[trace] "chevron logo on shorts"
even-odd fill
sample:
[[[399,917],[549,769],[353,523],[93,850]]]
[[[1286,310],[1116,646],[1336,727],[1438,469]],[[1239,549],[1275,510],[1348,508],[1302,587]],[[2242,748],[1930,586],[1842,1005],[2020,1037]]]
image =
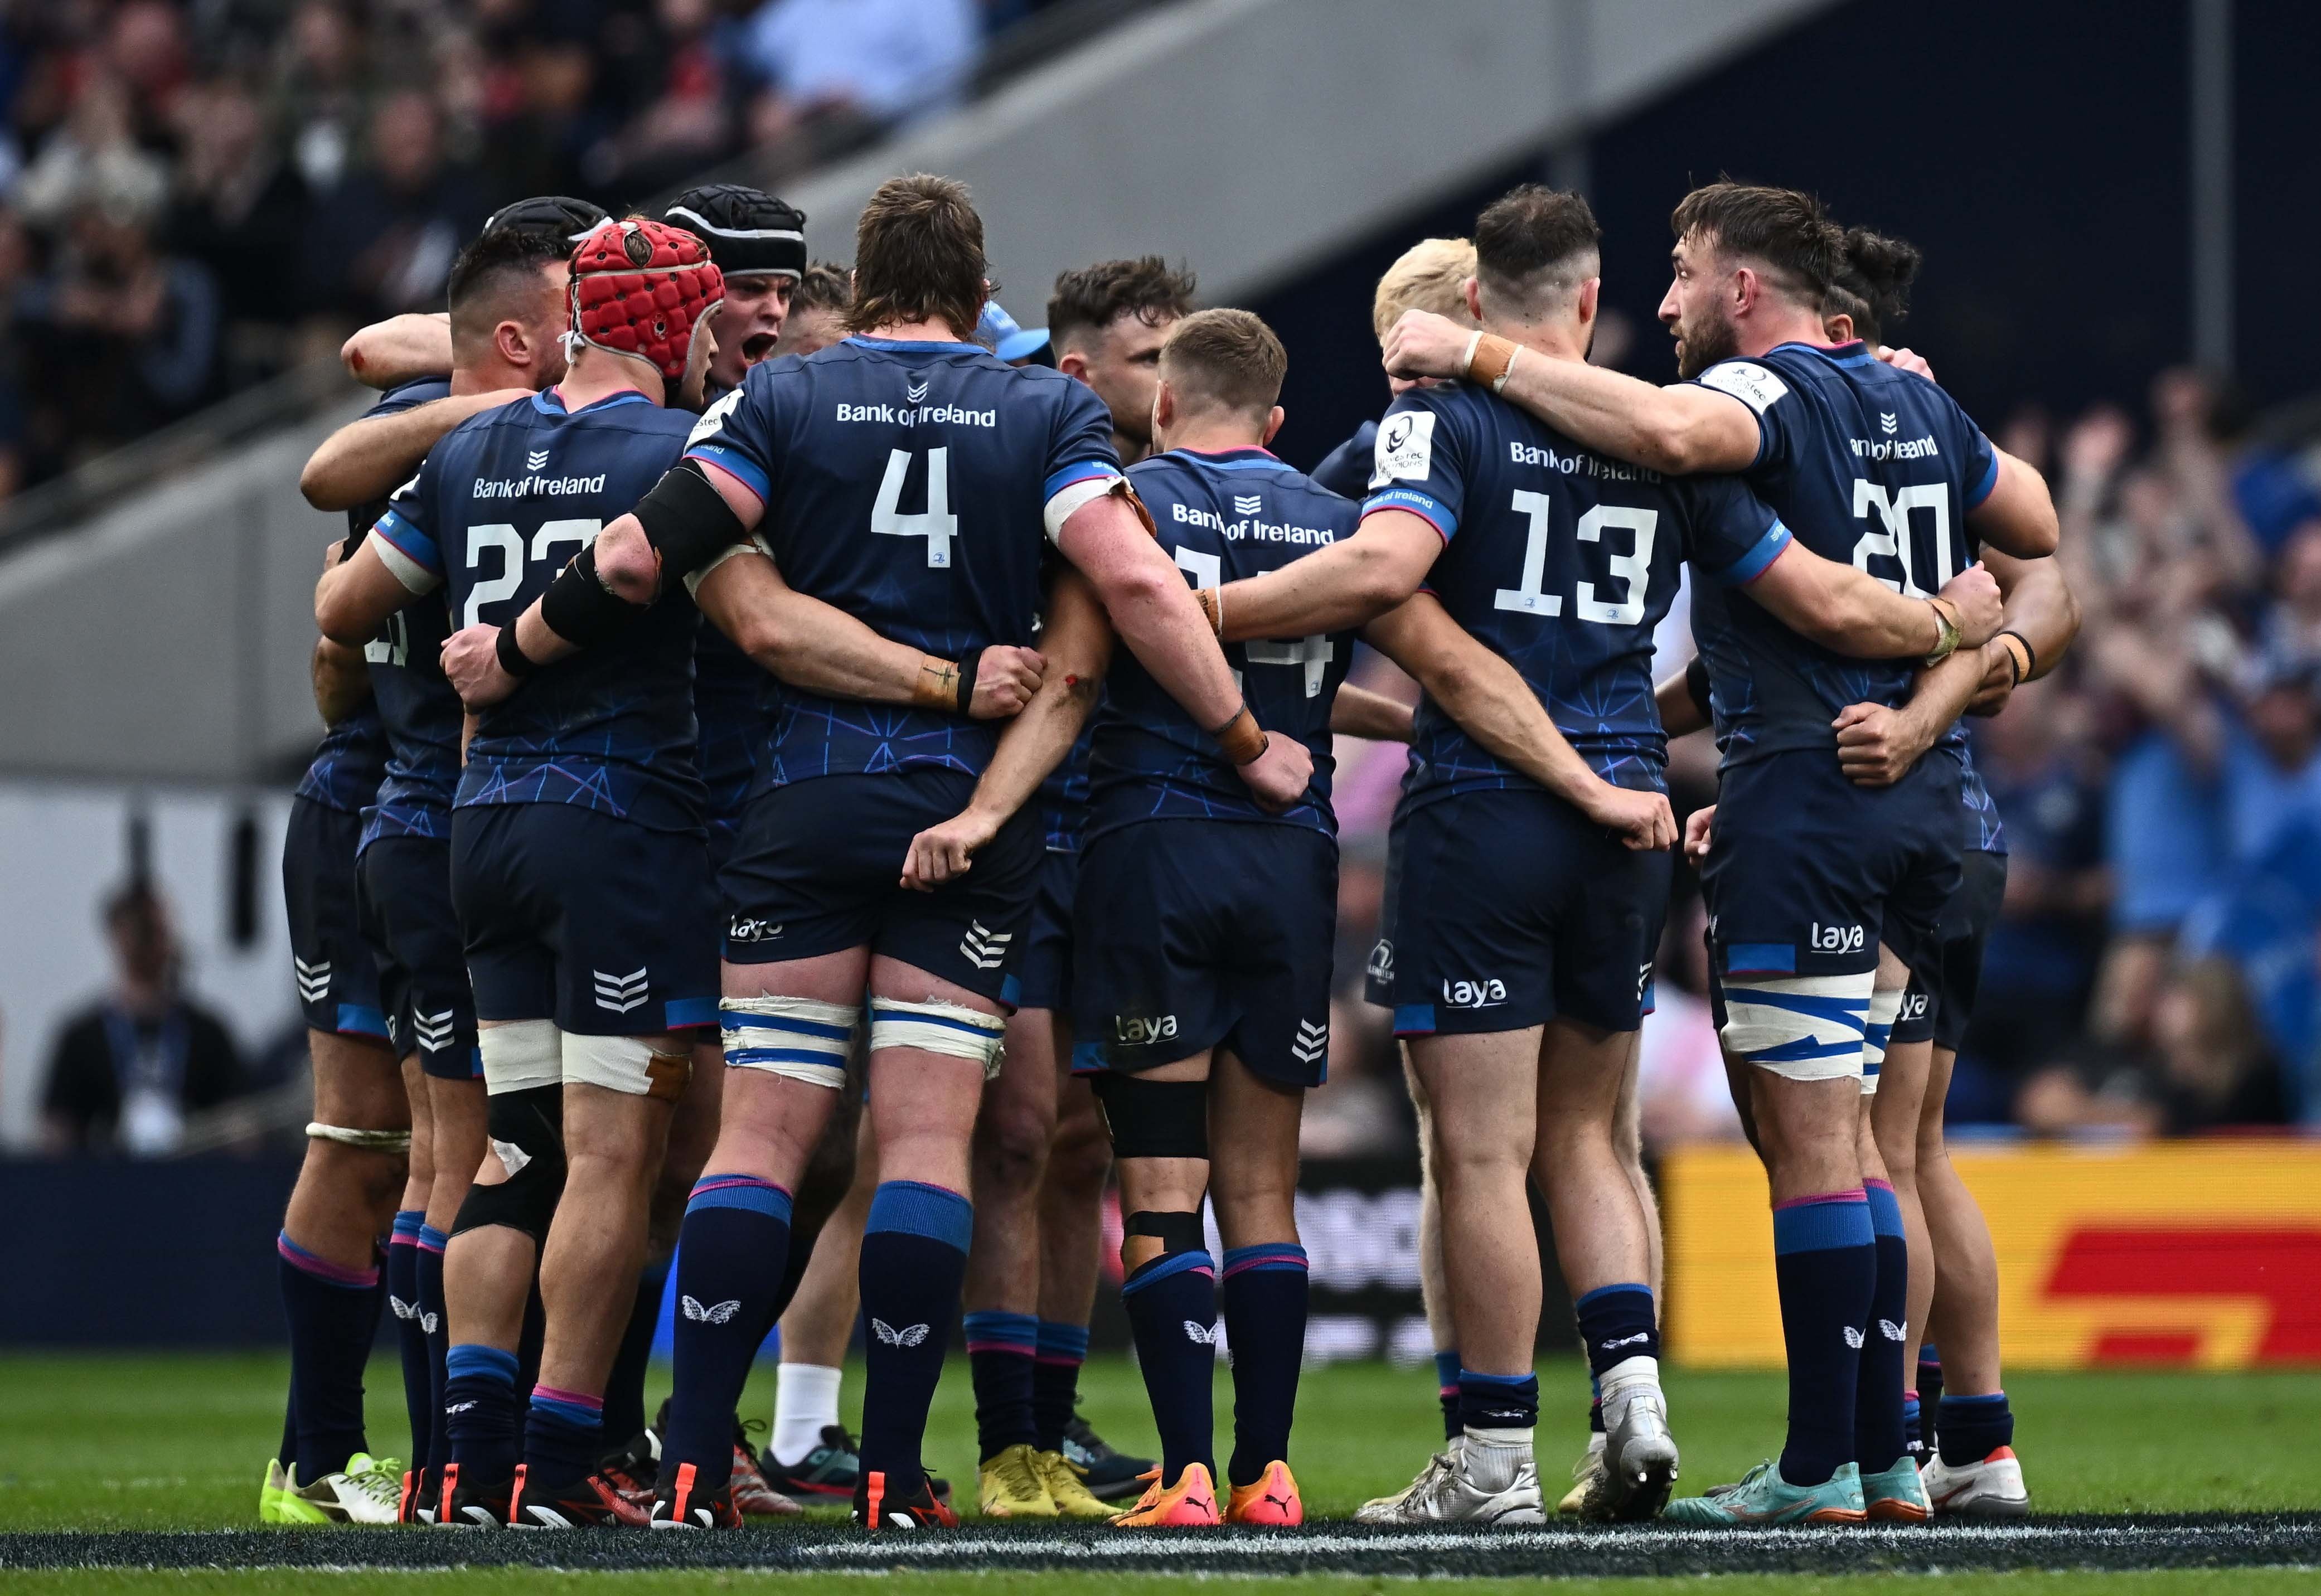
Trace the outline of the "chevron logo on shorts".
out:
[[[596,1005],[615,1013],[626,1013],[643,1005],[647,1000],[650,985],[648,968],[642,967],[624,975],[614,975],[599,970],[592,971]]]
[[[293,954],[297,990],[302,1002],[318,1002],[328,995],[332,985],[332,967],[328,959],[311,964]]]
[[[441,1052],[453,1045],[456,1031],[454,1011],[447,1009],[436,1014],[414,1013],[415,1038],[422,1047],[431,1052]]]
[[[991,931],[976,920],[960,946],[960,954],[978,969],[995,969],[1003,963],[1015,933]]]
[[[1291,1049],[1292,1056],[1303,1064],[1313,1064],[1325,1056],[1328,1045],[1329,1029],[1326,1020],[1321,1023],[1301,1020],[1297,1028],[1297,1034]]]

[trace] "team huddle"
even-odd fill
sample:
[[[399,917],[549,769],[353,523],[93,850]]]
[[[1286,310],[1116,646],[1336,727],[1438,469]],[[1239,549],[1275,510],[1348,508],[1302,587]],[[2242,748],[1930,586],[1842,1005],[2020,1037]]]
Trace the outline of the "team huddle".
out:
[[[1668,322],[1684,381],[1665,389],[1588,365],[1601,288],[1597,224],[1582,198],[1527,184],[1395,263],[1374,308],[1394,402],[1309,477],[1271,455],[1288,358],[1258,316],[1193,307],[1193,280],[1151,258],[1064,273],[1049,304],[1048,355],[989,301],[982,225],[960,185],[921,176],[884,184],[860,218],[851,274],[807,262],[799,213],[758,190],[715,185],[626,220],[551,197],[496,214],[452,268],[449,318],[405,317],[356,335],[348,362],[386,394],[310,459],[301,488],[350,523],[316,589],[315,697],[330,730],[294,803],[284,871],[316,1083],[308,1155],[277,1247],[294,1360],[284,1437],[260,1498],[268,1521],[716,1529],[833,1499],[868,1528],[956,1526],[950,1488],[921,1462],[930,1403],[963,1308],[985,1516],[1171,1526],[1302,1524],[1290,1446],[1308,1300],[1294,1207],[1301,1106],[1326,1069],[1337,899],[1334,736],[1409,744],[1368,996],[1394,1012],[1427,1166],[1421,1254],[1448,1442],[1407,1487],[1362,1507],[1365,1522],[1890,1523],[2028,1510],[1998,1367],[1989,1233],[1941,1150],[1941,1101],[2004,877],[2004,847],[1958,724],[2056,662],[2076,630],[2046,488],[1881,335],[1902,313],[1916,254],[1784,190],[1712,184],[1679,205]],[[1671,1502],[1680,1456],[1659,1370],[1660,1222],[1635,1135],[1635,1056],[1679,845],[1701,867],[1718,1025],[1737,1103],[1768,1171],[1790,1392],[1787,1443],[1740,1482]],[[1163,1455],[1124,1457],[1076,1413],[1108,1176],[1120,1189],[1122,1292]],[[1525,1182],[1544,1198],[1592,1374],[1588,1446],[1557,1503],[1534,1459],[1541,1281]],[[397,1320],[413,1438],[407,1466],[367,1446],[360,1377],[383,1292]],[[1720,794],[1678,835],[1664,782],[1669,737],[1714,727]],[[736,1410],[757,1350],[778,1323],[783,1359],[772,1436],[753,1446]],[[1417,708],[1345,685],[1359,639],[1416,680]],[[675,1297],[673,1394],[648,1419],[644,1370],[664,1292]],[[1656,674],[1653,634],[1684,588],[1698,657]],[[838,1422],[839,1370],[859,1314],[866,1368],[859,1437]],[[1233,1447],[1219,1469],[1210,1392],[1219,1341],[1232,1345]]]

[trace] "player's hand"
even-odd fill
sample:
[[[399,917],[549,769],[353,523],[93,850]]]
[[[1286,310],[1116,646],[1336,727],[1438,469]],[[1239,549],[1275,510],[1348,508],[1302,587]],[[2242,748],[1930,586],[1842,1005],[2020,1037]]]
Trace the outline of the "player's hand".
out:
[[[1996,657],[1989,661],[1983,681],[1969,703],[1964,713],[1980,718],[1988,718],[1998,714],[2006,706],[2018,683],[2013,657],[2002,648],[1989,651]]]
[[[977,664],[976,678],[968,711],[972,720],[995,720],[1015,716],[1028,704],[1043,680],[1045,662],[1042,655],[1031,648],[1005,645],[985,647]]]
[[[969,871],[973,855],[995,837],[1004,818],[993,819],[972,808],[918,833],[910,843],[901,879],[901,886],[927,893]]]
[[[1710,804],[1694,811],[1685,822],[1683,848],[1686,858],[1697,868],[1704,862],[1711,842],[1716,805]]]
[[[1934,372],[1929,363],[1922,357],[1906,348],[1881,347],[1877,350],[1877,358],[1898,369],[1918,376],[1931,382],[1935,380]]]
[[[2003,597],[1991,573],[1978,560],[1944,585],[1939,595],[1954,605],[1961,634],[1961,648],[1979,648],[2000,630],[2003,621]]]
[[[1909,712],[1874,703],[1861,702],[1846,707],[1832,723],[1836,732],[1841,766],[1848,779],[1865,787],[1887,787],[1900,780],[1931,745],[1934,738]]]
[[[496,652],[499,627],[476,623],[451,634],[441,646],[442,671],[469,711],[478,711],[501,702],[514,693],[518,683],[499,664]]]
[[[1406,378],[1455,378],[1466,375],[1466,349],[1476,329],[1427,311],[1407,309],[1389,330],[1382,345],[1382,362],[1388,376]]]
[[[1627,790],[1597,779],[1578,804],[1589,820],[1618,834],[1624,846],[1634,851],[1656,851],[1672,848],[1678,839],[1678,830],[1668,799],[1662,793]]]
[[[1313,766],[1310,751],[1299,741],[1277,731],[1268,731],[1266,751],[1252,763],[1238,767],[1242,779],[1250,786],[1261,807],[1276,813],[1284,812],[1303,798],[1312,779]]]

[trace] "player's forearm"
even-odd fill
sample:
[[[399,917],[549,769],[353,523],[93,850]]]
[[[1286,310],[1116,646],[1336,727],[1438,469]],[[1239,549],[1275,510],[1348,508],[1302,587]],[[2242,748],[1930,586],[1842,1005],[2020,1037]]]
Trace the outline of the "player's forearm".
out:
[[[824,695],[887,703],[909,703],[923,699],[930,657],[915,648],[885,639],[853,615],[789,588],[768,559],[742,556],[716,568],[701,583],[696,596],[705,613],[759,665],[789,685]]]
[[[1984,558],[2005,594],[2003,629],[2016,634],[2031,656],[2025,679],[2036,679],[2048,674],[2067,652],[2081,629],[2081,611],[2060,562],[2052,558],[2025,560],[1986,549]]]
[[[1741,469],[1753,463],[1758,445],[1753,418],[1734,400],[1692,385],[1661,387],[1607,368],[1525,352],[1515,360],[1500,394],[1579,442],[1606,454],[1670,474]]]
[[[1934,667],[1919,672],[1903,712],[1909,724],[1910,740],[1922,749],[1931,747],[1964,712],[2005,650],[1995,639],[1978,648],[1960,648]]]
[[[300,493],[314,508],[327,512],[345,511],[387,496],[412,476],[437,440],[470,416],[505,402],[505,393],[494,393],[440,399],[403,413],[353,422],[335,431],[318,447],[302,470]]]
[[[1409,743],[1413,735],[1413,712],[1411,706],[1386,695],[1348,685],[1342,685],[1333,703],[1330,721],[1331,733],[1374,740]]]
[[[1968,521],[1983,543],[2002,552],[2026,560],[2051,556],[2060,544],[2060,521],[2046,481],[2034,467],[1998,449],[1998,476],[1991,493],[1967,515]]]
[[[1753,595],[1788,626],[1835,652],[1854,657],[1887,659],[1924,657],[1939,645],[1943,630],[1939,615],[1925,601],[1904,595],[1852,566],[1813,558],[1794,547],[1784,550],[1753,585]]]
[[[317,710],[326,726],[334,726],[359,709],[370,694],[366,660],[360,648],[350,648],[324,638],[318,639],[311,660],[311,687]]]
[[[1325,633],[1361,627],[1408,599],[1415,585],[1403,585],[1384,552],[1358,536],[1290,562],[1262,576],[1231,583],[1221,589],[1224,639],[1233,641]]]
[[[1065,571],[1055,581],[1040,643],[1048,664],[1038,692],[1003,730],[993,758],[978,783],[969,806],[998,825],[1015,813],[1066,757],[1099,699],[1113,646],[1113,630],[1093,588],[1073,572]]]
[[[1116,636],[1130,648],[1158,684],[1204,729],[1224,728],[1242,711],[1242,698],[1212,628],[1182,575],[1122,499],[1107,495],[1075,510],[1058,540],[1060,550],[1093,588]]]
[[[448,376],[453,362],[449,314],[414,313],[395,316],[359,330],[341,345],[341,361],[351,376],[369,386],[382,390],[424,377]]]

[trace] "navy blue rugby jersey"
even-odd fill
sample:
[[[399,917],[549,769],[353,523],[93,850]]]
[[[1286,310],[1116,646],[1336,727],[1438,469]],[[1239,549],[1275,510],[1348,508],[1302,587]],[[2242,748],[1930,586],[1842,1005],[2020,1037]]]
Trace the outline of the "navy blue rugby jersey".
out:
[[[1125,648],[1116,651],[1106,682],[1106,702],[1096,716],[1088,835],[1149,819],[1199,819],[1288,823],[1335,835],[1336,821],[1329,799],[1333,761],[1329,724],[1333,699],[1350,667],[1353,633],[1348,632],[1227,644],[1224,650],[1250,709],[1263,728],[1302,740],[1313,755],[1313,778],[1302,800],[1282,815],[1264,811],[1207,729],[1198,726]],[[1261,448],[1209,453],[1174,449],[1130,467],[1128,477],[1152,513],[1160,540],[1194,587],[1211,587],[1266,574],[1351,534],[1361,514],[1354,502],[1329,492]]]
[[[697,730],[696,759],[705,791],[705,812],[710,817],[736,822],[753,786],[758,752],[762,745],[778,681],[705,617],[696,648],[694,702]],[[707,395],[710,404],[738,389],[717,389]]]
[[[629,511],[675,463],[696,417],[661,408],[634,391],[618,393],[569,413],[554,389],[472,417],[441,440],[374,530],[390,566],[415,592],[443,585],[454,626],[512,623],[605,524]],[[679,586],[672,589],[612,641],[544,667],[482,715],[457,790],[457,805],[563,802],[597,810],[658,830],[695,830],[701,824],[702,792],[694,755],[693,653],[700,617]]]
[[[463,712],[457,694],[441,672],[441,648],[449,632],[448,609],[440,593],[418,596],[391,616],[365,649],[371,688],[390,749],[375,803],[366,812],[363,846],[382,836],[447,837],[450,809],[459,777]],[[362,419],[395,414],[449,395],[450,384],[443,378],[430,378],[397,386],[382,394]],[[350,530],[367,531],[387,512],[389,501],[383,499],[347,512]]]
[[[1359,501],[1364,495],[1374,459],[1379,422],[1367,421],[1317,464],[1311,475],[1314,481],[1331,491]]]
[[[1855,565],[1907,594],[1931,595],[1978,557],[1966,513],[1987,497],[1997,481],[1998,457],[1976,424],[1935,385],[1877,360],[1860,341],[1833,348],[1787,342],[1759,357],[1720,361],[1694,380],[1746,404],[1760,421],[1759,455],[1742,475],[1805,548],[1834,562]],[[1706,584],[1692,610],[1696,638],[1710,670],[1712,707],[1720,747],[1728,766],[1779,751],[1834,748],[1831,720],[1848,704],[1868,701],[1896,706],[1907,702],[1917,667],[1916,660],[1865,661],[1844,657],[1789,630],[1740,590],[1711,591]]]
[[[326,730],[296,789],[294,795],[337,811],[358,814],[375,802],[390,748],[377,703],[367,701],[361,707]]]
[[[1106,409],[1086,386],[1045,367],[1009,367],[978,344],[855,338],[815,353],[761,363],[702,417],[686,452],[746,484],[766,504],[757,530],[790,586],[851,613],[885,637],[951,659],[975,647],[1031,645],[1042,601],[1042,523],[1051,537],[1069,512],[1120,478]],[[756,782],[764,788],[823,775],[940,766],[978,775],[988,762],[1003,723],[973,721],[945,712],[829,697],[785,686]]]
[[[1425,584],[1466,630],[1515,667],[1569,741],[1605,780],[1640,791],[1663,788],[1667,743],[1653,701],[1653,631],[1676,596],[1683,561],[1718,579],[1743,579],[1768,562],[1787,540],[1775,515],[1733,476],[1670,477],[1588,450],[1529,414],[1477,386],[1460,383],[1413,389],[1395,400],[1379,425],[1366,513],[1402,509],[1430,521],[1444,541]],[[1422,699],[1403,803],[1412,807],[1463,791],[1534,785],[1468,735],[1430,699]]]

